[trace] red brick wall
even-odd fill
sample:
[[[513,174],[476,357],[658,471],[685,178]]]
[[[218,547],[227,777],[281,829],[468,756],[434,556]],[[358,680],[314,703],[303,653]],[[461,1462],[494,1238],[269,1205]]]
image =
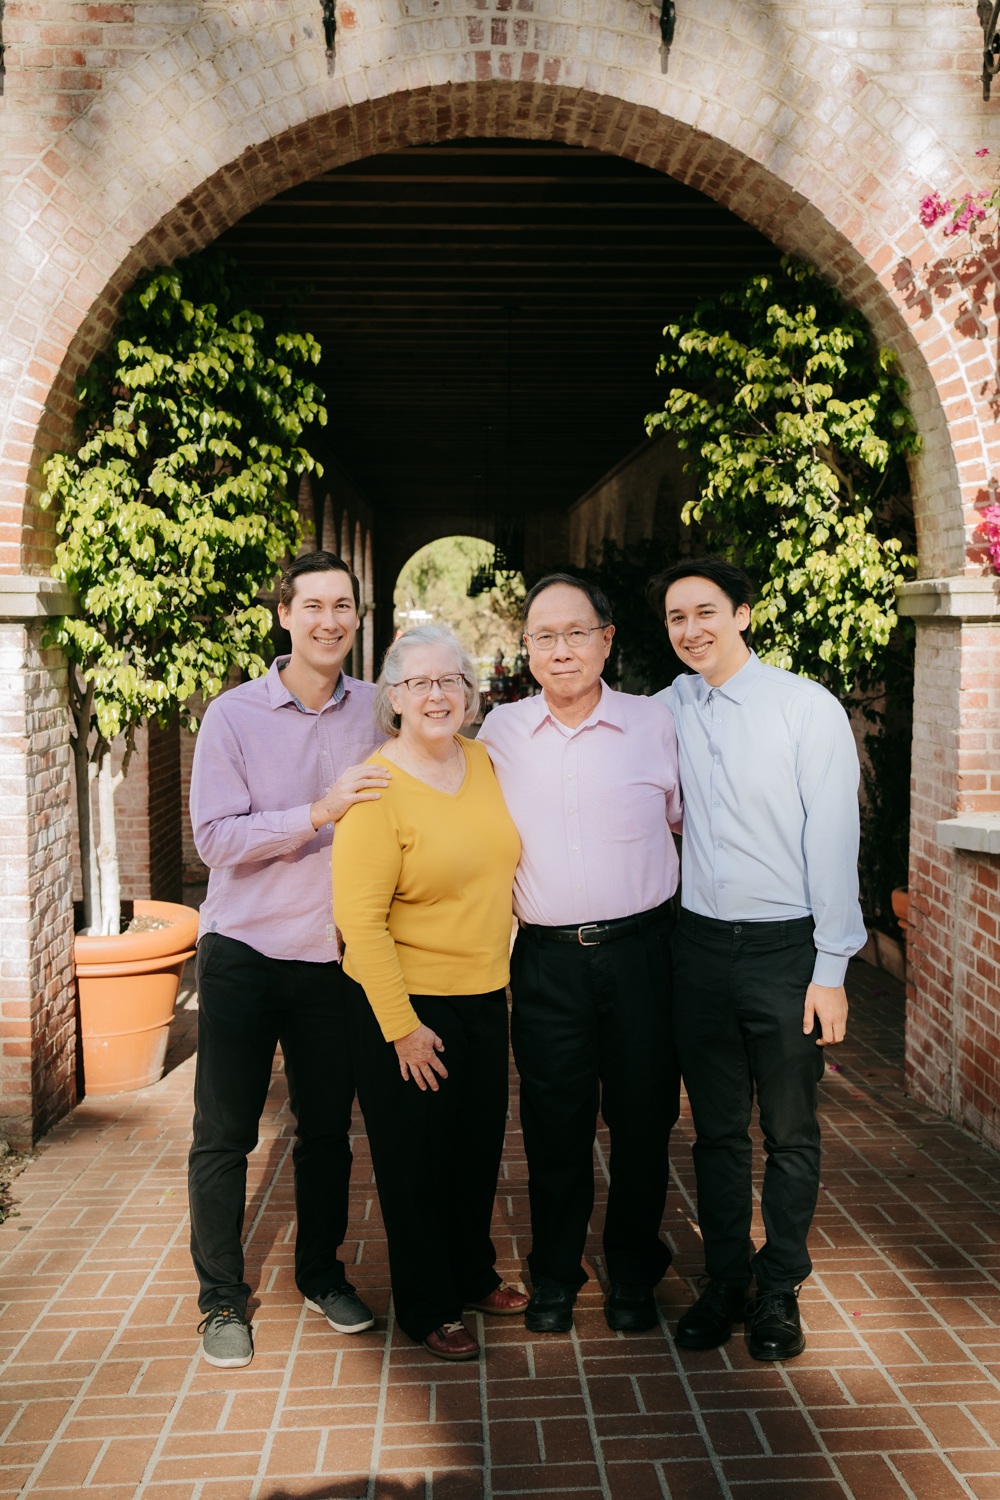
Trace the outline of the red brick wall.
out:
[[[151,899],[180,902],[183,896],[183,874],[180,739],[179,721],[176,717],[168,729],[160,730],[155,724],[150,726],[148,737],[147,819],[149,854],[149,892]]]
[[[907,1074],[910,1090],[1000,1147],[1000,977],[997,923],[999,859],[942,848],[934,837],[934,823],[967,812],[1000,810],[1000,627],[944,622],[918,625],[916,698],[912,776],[910,881],[911,915],[907,1024]]]
[[[0,903],[0,1135],[18,1146],[30,1144],[33,1133],[47,1129],[76,1102],[75,990],[72,974],[69,741],[65,665],[58,653],[40,648],[40,633],[16,624],[0,624],[0,877],[3,899]]]

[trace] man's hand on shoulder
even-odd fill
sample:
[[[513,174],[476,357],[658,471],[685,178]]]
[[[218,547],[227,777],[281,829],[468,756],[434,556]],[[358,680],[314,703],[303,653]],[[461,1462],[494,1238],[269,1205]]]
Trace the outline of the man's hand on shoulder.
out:
[[[387,787],[392,774],[386,767],[366,764],[349,767],[337,780],[324,797],[311,805],[310,812],[312,824],[317,831],[325,825],[339,820],[351,806],[358,802],[379,800],[379,788]]]
[[[804,1009],[803,1030],[805,1035],[813,1033],[816,1021],[820,1023],[822,1034],[817,1040],[817,1046],[836,1044],[845,1039],[848,1011],[848,1003],[844,986],[832,987],[810,983],[807,990]]]

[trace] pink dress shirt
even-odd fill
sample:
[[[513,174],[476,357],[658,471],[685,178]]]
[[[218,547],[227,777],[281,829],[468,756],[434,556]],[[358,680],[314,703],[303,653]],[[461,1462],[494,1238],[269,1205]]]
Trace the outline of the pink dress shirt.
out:
[[[309,810],[349,766],[361,764],[386,740],[373,721],[374,685],[341,675],[336,695],[319,711],[304,709],[283,684],[279,669],[289,658],[277,658],[266,675],[224,693],[209,705],[197,738],[192,772],[190,808],[195,844],[210,873],[208,892],[200,910],[199,936],[215,931],[242,941],[268,957],[324,963],[339,960],[329,874],[334,825],[313,829]]]
[[[490,710],[477,737],[488,749],[508,809],[521,838],[522,852],[514,884],[514,912],[525,922],[547,926],[574,925],[623,917],[656,908],[672,896],[678,884],[678,861],[670,829],[680,830],[682,811],[674,720],[666,706],[649,698],[615,692],[602,683],[602,697],[593,714],[575,730],[563,726],[550,714],[543,694]]]

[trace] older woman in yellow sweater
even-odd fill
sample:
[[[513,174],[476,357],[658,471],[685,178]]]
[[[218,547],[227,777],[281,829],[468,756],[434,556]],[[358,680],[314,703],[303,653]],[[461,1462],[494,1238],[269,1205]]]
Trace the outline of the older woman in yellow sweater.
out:
[[[461,1321],[463,1308],[506,1316],[524,1311],[528,1298],[498,1277],[490,1228],[507,1114],[508,1031],[506,998],[513,878],[521,847],[484,747],[458,734],[476,712],[478,695],[473,664],[449,629],[422,625],[398,639],[388,651],[376,691],[375,720],[389,737],[372,761],[391,766],[387,789],[351,808],[338,825],[333,846],[334,907],[345,944],[344,970],[350,979],[355,1067],[387,1235],[395,1317],[403,1331],[442,1359],[475,1359],[480,1347]]]

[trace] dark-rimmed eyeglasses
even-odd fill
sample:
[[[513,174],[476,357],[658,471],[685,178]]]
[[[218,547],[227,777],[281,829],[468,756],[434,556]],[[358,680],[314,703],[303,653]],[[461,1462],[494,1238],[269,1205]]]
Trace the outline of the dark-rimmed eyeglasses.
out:
[[[406,686],[409,692],[417,696],[423,696],[429,693],[434,685],[438,685],[443,693],[451,693],[463,691],[467,685],[467,681],[462,674],[450,674],[437,679],[422,677],[416,677],[389,684],[395,687]]]
[[[544,651],[554,648],[561,637],[569,647],[579,649],[587,645],[590,635],[596,630],[603,630],[607,626],[599,625],[595,627],[585,628],[578,627],[565,632],[556,632],[544,631],[525,635],[525,639],[529,640],[537,650]]]

